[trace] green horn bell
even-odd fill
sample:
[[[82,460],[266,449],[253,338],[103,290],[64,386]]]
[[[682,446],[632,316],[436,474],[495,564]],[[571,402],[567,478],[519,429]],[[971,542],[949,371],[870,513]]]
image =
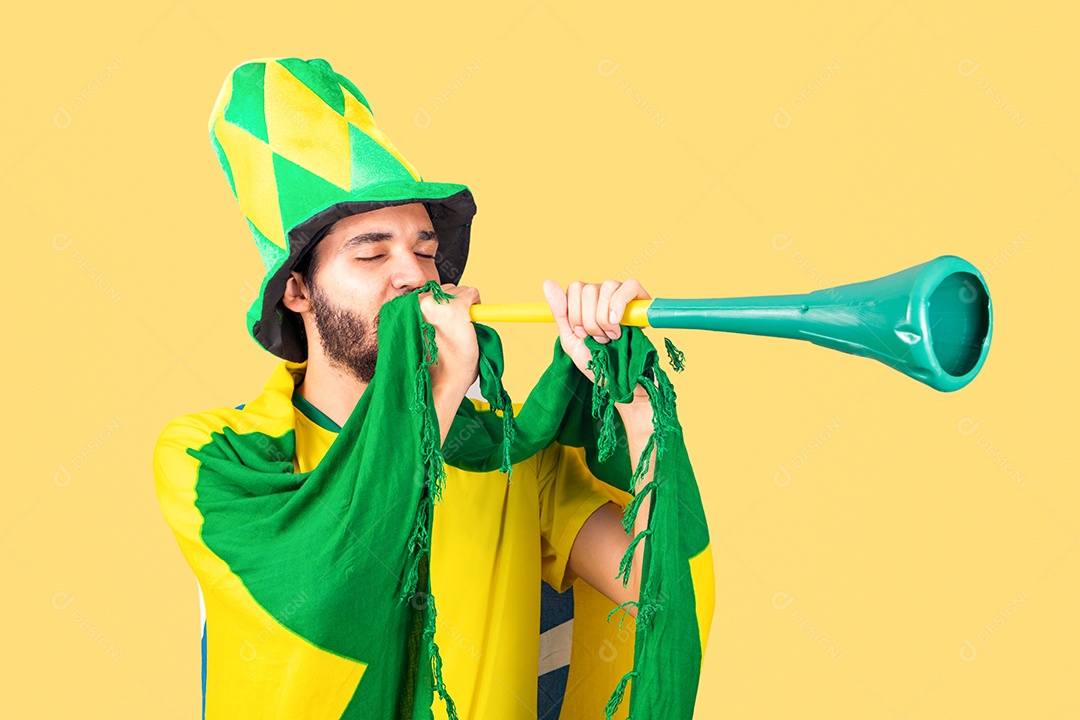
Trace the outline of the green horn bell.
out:
[[[988,288],[980,271],[963,258],[947,255],[877,279],[833,287],[802,294],[711,299],[652,299],[647,310],[648,325],[655,328],[693,328],[806,340],[824,347],[877,360],[939,391],[954,391],[967,385],[981,369],[989,349],[992,331],[992,307]]]

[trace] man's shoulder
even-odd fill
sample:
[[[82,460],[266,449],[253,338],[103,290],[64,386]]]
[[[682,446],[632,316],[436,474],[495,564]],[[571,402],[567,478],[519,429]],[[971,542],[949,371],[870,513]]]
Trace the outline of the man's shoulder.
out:
[[[211,441],[214,434],[223,432],[226,427],[238,428],[243,426],[242,420],[244,404],[234,408],[222,407],[180,415],[167,422],[159,434],[155,442],[155,454],[170,450],[184,450],[189,447],[199,447]]]
[[[239,436],[257,432],[277,436],[295,427],[295,410],[292,400],[294,378],[290,375],[296,365],[283,360],[275,368],[269,380],[260,393],[247,402],[231,406],[222,406],[178,416],[169,421],[159,434],[156,445],[160,447],[199,447],[212,439],[215,434],[224,434],[227,428]]]

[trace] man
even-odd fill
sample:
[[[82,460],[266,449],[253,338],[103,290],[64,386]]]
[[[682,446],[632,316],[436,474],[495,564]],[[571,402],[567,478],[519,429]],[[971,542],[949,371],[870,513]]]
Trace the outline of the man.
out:
[[[293,271],[284,291],[284,306],[301,316],[308,344],[308,358],[304,378],[295,389],[301,398],[339,426],[344,424],[374,374],[377,352],[377,312],[384,302],[439,278],[434,261],[439,241],[423,204],[409,203],[354,215],[338,220],[316,245],[302,271]],[[460,403],[478,377],[478,346],[468,306],[481,301],[477,289],[448,283],[441,286],[456,297],[448,303],[437,304],[429,292],[421,295],[423,317],[435,326],[440,363],[429,366],[441,437],[444,442]],[[547,280],[542,287],[559,329],[562,347],[591,381],[593,373],[586,367],[591,356],[582,339],[588,334],[602,344],[622,334],[618,323],[629,300],[651,298],[636,280],[612,281],[598,285],[572,282],[565,295],[555,281]],[[639,549],[628,587],[624,588],[614,575],[631,539],[623,529],[621,508],[607,500],[585,521],[569,554],[566,568],[617,603],[636,598],[641,553]],[[638,457],[653,429],[651,409],[645,389],[640,387],[633,403],[615,403],[627,432],[631,457]],[[643,530],[649,502],[639,516]],[[651,480],[651,470],[640,483]]]
[[[439,278],[434,261],[439,242],[423,204],[409,203],[349,216],[336,222],[286,284],[283,304],[301,317],[308,344],[306,370],[293,398],[299,407],[342,427],[376,371],[378,309],[384,302]],[[442,538],[449,552],[474,558],[479,554],[517,553],[504,546],[527,539],[526,548],[538,535],[547,552],[548,581],[561,575],[563,591],[577,576],[618,604],[637,598],[643,544],[638,547],[627,587],[615,577],[631,537],[622,527],[622,508],[610,499],[612,491],[599,489],[572,448],[552,447],[543,466],[570,469],[544,489],[546,506],[531,518],[551,525],[547,528],[519,521],[486,551],[466,543],[466,538],[489,538],[482,528],[499,526],[506,507],[476,502],[469,509],[456,507],[452,487],[446,500],[435,509],[435,548]],[[476,288],[446,283],[441,286],[456,298],[439,305],[428,292],[421,295],[423,317],[434,325],[440,362],[429,366],[441,440],[445,441],[456,411],[478,378],[478,347],[468,306],[481,300]],[[629,300],[650,297],[635,280],[597,284],[570,283],[566,293],[550,279],[542,286],[557,323],[563,347],[586,376],[593,379],[583,338],[586,332],[603,344],[622,333],[618,321]],[[633,403],[615,404],[627,431],[630,457],[638,458],[652,430],[652,413],[645,390],[641,387]],[[442,575],[464,585],[489,586],[490,576],[434,567],[434,585]],[[441,533],[443,523],[456,523],[471,533],[457,536]],[[645,499],[634,533],[645,528],[649,504]],[[531,661],[536,652],[515,647]],[[484,615],[499,615],[506,611],[490,607]],[[579,526],[582,514],[576,503],[590,511]],[[437,548],[433,554],[435,564],[444,557]],[[646,484],[652,477],[651,469],[638,483]],[[551,537],[555,525],[561,530],[561,538]],[[575,513],[566,523],[557,515]],[[518,477],[531,471],[528,466],[518,470]],[[518,592],[533,592],[530,584]],[[528,671],[529,683],[536,672]]]
[[[381,308],[434,282],[453,297],[439,300],[430,289],[418,294],[422,318],[433,328],[438,360],[427,366],[441,447],[464,403],[487,409],[499,401],[466,397],[480,375],[478,339],[468,306],[481,300],[477,289],[457,284],[465,265],[474,205],[465,186],[425,182],[376,126],[364,95],[322,60],[271,58],[241,64],[228,75],[210,118],[211,141],[268,271],[248,317],[248,331],[260,345],[282,359],[261,396],[244,406],[178,417],[161,434],[154,452],[155,479],[162,507],[205,596],[203,701],[205,717],[369,717],[376,702],[407,704],[411,690],[385,677],[372,643],[381,628],[350,626],[370,639],[349,645],[329,622],[363,616],[365,577],[349,578],[362,561],[377,573],[398,567],[350,517],[362,511],[385,519],[406,510],[373,472],[355,481],[322,459],[394,451],[390,448],[343,448],[336,440],[361,412],[381,362],[394,363],[396,348],[378,343]],[[430,542],[430,585],[440,601],[434,640],[437,688],[449,688],[458,718],[536,717],[539,606],[538,577],[562,593],[579,579],[603,595],[598,611],[622,606],[635,617],[644,548],[643,535],[650,515],[649,496],[642,501],[630,535],[624,528],[622,509],[633,497],[592,476],[581,448],[552,444],[514,465],[510,484],[501,472],[470,472],[446,465],[445,493],[434,506]],[[619,323],[628,301],[650,297],[636,280],[560,286],[549,279],[541,286],[557,324],[562,349],[584,376],[593,381],[586,336],[603,345],[623,334]],[[616,403],[631,458],[640,458],[655,428],[648,390],[638,385],[630,402]],[[581,706],[598,713],[609,688],[630,666],[634,644],[623,635],[618,662],[607,659],[579,690]],[[711,562],[705,549],[692,570],[696,587],[708,590],[708,603],[698,602],[702,653],[711,609]],[[625,587],[619,562],[634,550]],[[397,688],[397,700],[373,695],[381,687]],[[653,471],[648,465],[636,488],[651,483]],[[437,717],[455,713],[436,702]],[[349,490],[366,486],[369,497]]]

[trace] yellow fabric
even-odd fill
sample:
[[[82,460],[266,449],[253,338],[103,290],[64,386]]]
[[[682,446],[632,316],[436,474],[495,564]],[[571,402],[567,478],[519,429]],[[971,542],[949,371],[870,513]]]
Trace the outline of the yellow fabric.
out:
[[[435,504],[432,526],[431,575],[432,591],[439,603],[435,639],[444,662],[442,674],[462,720],[536,718],[540,611],[539,578],[561,591],[577,579],[566,567],[572,545],[584,521],[604,503],[618,498],[624,504],[630,496],[594,478],[586,467],[583,450],[553,443],[538,454],[514,465],[511,484],[501,472],[472,473],[449,466],[442,501]],[[337,435],[296,410],[297,471],[304,472],[315,467]],[[618,676],[595,687],[597,696],[607,697]],[[444,703],[436,702],[433,708],[436,720],[447,718]],[[469,398],[478,410],[488,410],[488,402]]]
[[[163,511],[184,556],[196,574],[204,596],[208,624],[206,706],[206,720],[232,720],[249,716],[252,708],[273,706],[281,718],[315,717],[310,712],[313,702],[326,713],[320,717],[339,717],[348,704],[367,666],[318,647],[281,625],[257,603],[238,576],[201,541],[203,519],[195,503],[198,461],[184,450],[189,447],[201,447],[225,427],[242,427],[240,410],[225,408],[177,418],[165,429],[155,446],[153,461],[156,490]],[[265,394],[249,404],[249,411],[270,418],[286,418],[293,410],[287,396]],[[289,681],[269,684],[264,681],[267,675]],[[276,688],[275,697],[266,698],[268,686]],[[279,429],[284,432],[289,425],[283,421]],[[303,694],[290,688],[303,688]]]
[[[617,607],[615,603],[580,579],[573,584],[574,602],[573,636],[569,670],[560,718],[566,720],[585,718],[604,719],[604,709],[613,689],[625,673],[632,669],[635,646],[636,620],[621,610],[615,613],[609,623],[606,616]],[[624,704],[616,718],[625,717],[628,709]],[[633,683],[632,679],[625,690],[627,698]]]
[[[265,104],[265,119],[269,144],[276,153],[346,191],[351,189],[351,158],[348,121],[331,107],[310,88],[280,63],[270,62],[265,65],[264,83],[266,96],[275,100]]]
[[[700,553],[690,558],[689,562],[692,582],[696,600],[695,606],[698,623],[702,658],[704,658],[715,605],[715,582],[711,546],[711,541]]]
[[[213,129],[215,136],[230,160],[230,166],[238,200],[244,214],[266,238],[281,249],[287,249],[285,231],[282,222],[277,185],[273,169],[272,151],[269,145],[248,133],[225,121],[223,115],[214,120]]]

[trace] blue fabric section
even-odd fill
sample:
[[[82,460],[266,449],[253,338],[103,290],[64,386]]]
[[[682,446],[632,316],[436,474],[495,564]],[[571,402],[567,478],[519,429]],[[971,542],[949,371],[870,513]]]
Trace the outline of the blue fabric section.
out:
[[[234,409],[241,410],[245,407],[245,404],[242,404],[238,406]]]
[[[566,688],[570,665],[566,665],[538,677],[537,714],[538,720],[558,720]],[[540,634],[545,632],[572,619],[574,612],[573,586],[569,588],[561,595],[545,582],[541,581]]]
[[[538,689],[537,720],[558,720],[560,716],[563,698],[565,693],[569,671],[569,665],[563,667],[545,674],[539,678]]]
[[[202,690],[202,720],[205,720],[206,708],[206,692],[207,670],[207,644],[206,623],[204,620],[201,642],[202,668],[201,676]]]
[[[541,634],[573,618],[574,610],[573,587],[568,588],[563,594],[557,593],[550,585],[542,581],[541,586],[540,619],[540,630]]]

